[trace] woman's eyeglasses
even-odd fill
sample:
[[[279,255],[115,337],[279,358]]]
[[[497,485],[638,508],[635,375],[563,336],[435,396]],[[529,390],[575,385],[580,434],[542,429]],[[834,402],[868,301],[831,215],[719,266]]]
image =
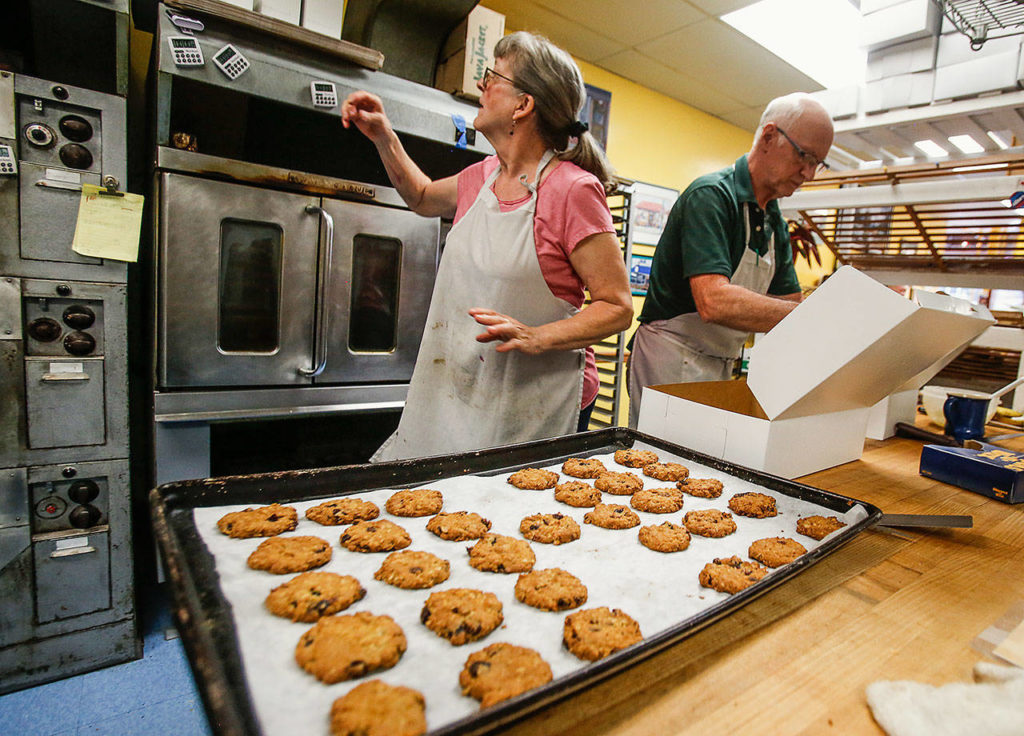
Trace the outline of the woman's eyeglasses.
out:
[[[518,89],[518,87],[513,79],[499,73],[492,68],[487,67],[481,80],[481,86],[485,89],[497,78],[504,80],[510,83],[513,87]]]

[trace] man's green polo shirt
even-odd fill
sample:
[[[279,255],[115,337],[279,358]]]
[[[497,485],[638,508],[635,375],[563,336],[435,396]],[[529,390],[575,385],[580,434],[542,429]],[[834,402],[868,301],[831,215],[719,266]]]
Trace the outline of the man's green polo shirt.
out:
[[[696,179],[677,200],[672,209],[654,254],[646,299],[638,321],[643,322],[665,319],[697,311],[689,283],[690,276],[705,274],[720,274],[730,278],[740,262],[747,246],[743,210],[744,203],[751,203],[751,247],[762,255],[767,252],[770,231],[775,233],[775,274],[768,290],[769,294],[782,295],[800,292],[800,286],[795,272],[787,226],[776,201],[770,201],[764,211],[759,208],[753,193],[747,159],[744,154],[732,166]],[[764,220],[760,233],[754,229]]]

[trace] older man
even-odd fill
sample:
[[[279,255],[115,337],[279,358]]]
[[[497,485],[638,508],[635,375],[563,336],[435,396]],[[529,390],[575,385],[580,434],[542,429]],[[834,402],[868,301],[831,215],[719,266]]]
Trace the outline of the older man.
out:
[[[788,196],[822,169],[833,140],[833,124],[826,110],[808,95],[795,93],[771,101],[763,113],[751,150],[726,169],[697,178],[676,201],[655,252],[648,292],[633,342],[629,368],[630,426],[636,428],[643,386],[671,383],[728,379],[749,333],[769,331],[801,301],[800,287],[795,273],[787,227],[775,199]]]

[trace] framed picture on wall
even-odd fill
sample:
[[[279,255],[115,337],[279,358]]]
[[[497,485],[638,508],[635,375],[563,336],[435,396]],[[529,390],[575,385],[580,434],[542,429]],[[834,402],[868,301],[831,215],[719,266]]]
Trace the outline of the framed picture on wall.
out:
[[[611,92],[586,84],[586,99],[581,114],[581,120],[589,125],[589,131],[601,146],[602,150],[607,151],[607,142],[611,97]]]
[[[632,186],[631,209],[631,220],[632,240],[634,244],[656,245],[666,224],[669,213],[679,195],[677,190],[635,181]]]
[[[645,296],[648,288],[652,261],[652,257],[631,254],[629,273],[630,285],[632,294],[638,296]]]

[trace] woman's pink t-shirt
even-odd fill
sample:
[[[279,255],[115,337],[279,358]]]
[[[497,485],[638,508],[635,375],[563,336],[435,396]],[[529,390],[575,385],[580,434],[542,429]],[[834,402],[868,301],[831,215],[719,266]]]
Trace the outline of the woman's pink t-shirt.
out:
[[[585,297],[583,282],[572,267],[569,256],[581,240],[598,233],[615,232],[603,187],[597,178],[570,162],[562,161],[546,177],[539,188],[534,223],[535,246],[542,274],[553,295],[578,308],[582,307]],[[463,170],[458,177],[456,223],[462,218],[476,199],[485,181],[498,165],[498,157],[492,156]],[[597,396],[599,385],[593,349],[587,347],[581,407],[589,406]],[[512,211],[529,201],[528,195],[514,201],[498,201],[502,211]]]

